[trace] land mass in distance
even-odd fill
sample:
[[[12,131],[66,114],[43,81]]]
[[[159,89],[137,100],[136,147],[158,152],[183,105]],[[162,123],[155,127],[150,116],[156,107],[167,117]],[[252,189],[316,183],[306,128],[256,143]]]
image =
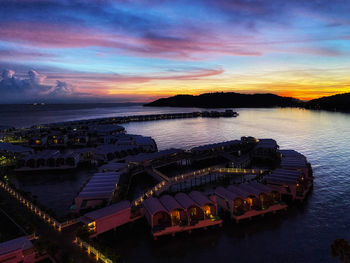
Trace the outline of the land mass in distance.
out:
[[[334,110],[350,112],[350,93],[339,94],[312,100],[306,102],[290,97],[285,97],[269,93],[265,94],[246,94],[230,92],[217,92],[215,93],[206,93],[198,95],[178,95],[166,98],[162,98],[144,105],[144,106],[163,107],[188,107],[211,108],[258,108],[281,107],[300,107],[314,109]]]

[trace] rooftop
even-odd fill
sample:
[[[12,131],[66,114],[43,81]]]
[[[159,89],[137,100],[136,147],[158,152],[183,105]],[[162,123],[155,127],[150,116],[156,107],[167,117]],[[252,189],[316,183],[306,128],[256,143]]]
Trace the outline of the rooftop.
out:
[[[97,220],[101,218],[109,216],[119,212],[125,209],[130,208],[130,202],[126,200],[114,204],[103,208],[102,208],[86,214],[84,216],[92,220]]]
[[[13,251],[20,250],[25,250],[29,249],[33,247],[33,245],[30,240],[26,237],[20,237],[15,239],[14,239],[1,243],[0,244],[0,255],[3,255],[9,253]]]

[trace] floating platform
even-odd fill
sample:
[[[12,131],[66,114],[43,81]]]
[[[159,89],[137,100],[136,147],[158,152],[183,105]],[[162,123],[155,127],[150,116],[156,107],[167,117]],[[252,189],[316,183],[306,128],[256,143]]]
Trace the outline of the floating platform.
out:
[[[208,219],[207,219],[199,221],[196,225],[190,226],[192,225],[186,226],[178,226],[180,225],[168,227],[163,230],[154,232],[153,230],[152,233],[152,234],[155,240],[158,237],[166,235],[174,235],[177,233],[186,231],[190,233],[193,230],[202,228],[206,229],[208,227],[219,225],[221,226],[222,224],[222,219],[214,219],[216,220]]]

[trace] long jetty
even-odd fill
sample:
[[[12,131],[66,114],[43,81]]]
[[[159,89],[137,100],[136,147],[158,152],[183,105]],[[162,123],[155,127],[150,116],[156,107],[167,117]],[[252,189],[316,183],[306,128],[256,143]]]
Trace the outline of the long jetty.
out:
[[[236,117],[239,115],[237,112],[230,110],[224,111],[206,111],[200,112],[178,113],[157,114],[147,115],[141,115],[121,116],[100,118],[90,119],[77,120],[62,122],[53,123],[47,124],[36,125],[33,127],[47,127],[61,125],[63,126],[68,125],[90,125],[113,124],[120,124],[134,122],[154,121],[163,120],[175,119],[196,118],[200,118],[198,117],[207,118],[232,117]]]

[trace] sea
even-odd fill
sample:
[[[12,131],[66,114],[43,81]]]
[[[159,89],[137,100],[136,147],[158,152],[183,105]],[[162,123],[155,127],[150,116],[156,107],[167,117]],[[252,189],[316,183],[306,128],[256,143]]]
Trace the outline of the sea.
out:
[[[101,237],[101,242],[109,243],[126,262],[282,262],[340,262],[332,257],[330,247],[335,239],[344,238],[350,242],[350,114],[294,108],[244,109],[237,108],[238,118],[203,118],[168,120],[128,123],[123,125],[128,133],[153,136],[160,150],[171,148],[180,148],[189,149],[195,146],[235,139],[239,139],[243,136],[253,136],[259,138],[274,138],[282,149],[294,149],[304,154],[312,165],[315,177],[314,188],[304,203],[292,205],[287,212],[267,216],[238,224],[227,222],[220,228],[196,231],[191,234],[186,233],[153,241],[147,228],[137,225],[126,227]],[[83,105],[0,105],[0,125],[23,127],[39,124],[81,119],[161,113],[203,111],[196,108],[170,108],[144,107],[140,105],[98,104],[87,104]],[[86,180],[87,174],[62,177],[51,180],[49,174],[39,178],[31,177],[19,180],[18,185],[28,191],[33,191],[39,200],[63,210],[69,207],[72,196]],[[59,206],[63,198],[64,205]]]

